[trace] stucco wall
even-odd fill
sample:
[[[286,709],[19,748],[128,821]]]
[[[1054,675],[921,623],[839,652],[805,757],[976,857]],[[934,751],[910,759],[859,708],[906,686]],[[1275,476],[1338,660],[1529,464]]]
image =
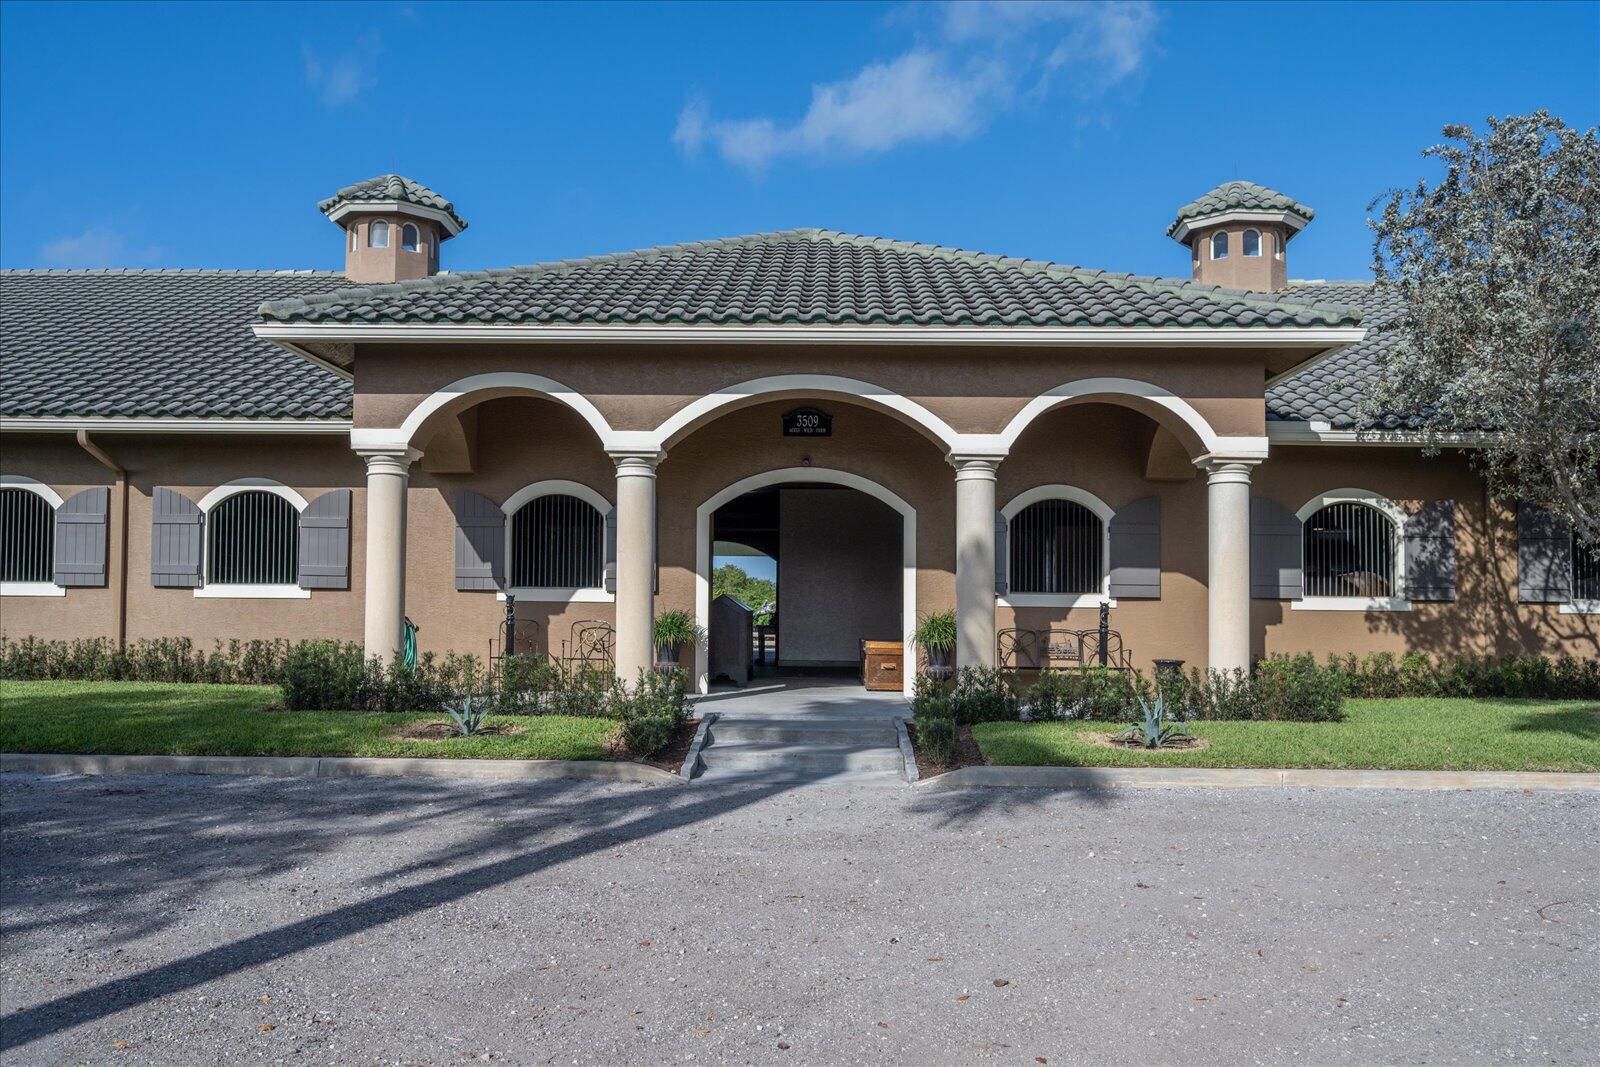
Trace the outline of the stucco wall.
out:
[[[902,558],[902,517],[887,505],[860,492],[841,488],[784,488],[780,493],[780,546],[778,580],[779,662],[791,665],[856,664],[861,640],[902,640],[906,631],[901,622]]]

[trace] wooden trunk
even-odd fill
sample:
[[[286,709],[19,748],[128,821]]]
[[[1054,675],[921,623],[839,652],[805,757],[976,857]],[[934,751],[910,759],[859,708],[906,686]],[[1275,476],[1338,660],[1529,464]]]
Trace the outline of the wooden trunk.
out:
[[[903,689],[904,667],[904,651],[902,642],[876,641],[862,641],[862,682],[868,691],[899,691]]]

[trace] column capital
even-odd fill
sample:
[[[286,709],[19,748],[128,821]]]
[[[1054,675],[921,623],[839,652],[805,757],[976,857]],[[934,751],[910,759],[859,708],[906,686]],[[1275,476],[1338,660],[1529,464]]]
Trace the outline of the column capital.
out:
[[[653,449],[613,449],[607,453],[614,462],[619,477],[655,477],[657,465],[665,458],[665,452]]]
[[[948,461],[956,470],[956,481],[975,480],[995,481],[998,467],[1003,457],[987,454],[952,454],[947,457]]]
[[[369,474],[394,474],[408,476],[411,465],[421,458],[423,454],[421,450],[409,447],[386,447],[382,448],[358,448],[354,450],[364,459]]]
[[[1206,472],[1208,484],[1250,484],[1253,468],[1263,462],[1257,458],[1234,458],[1213,456],[1196,460],[1196,465]]]

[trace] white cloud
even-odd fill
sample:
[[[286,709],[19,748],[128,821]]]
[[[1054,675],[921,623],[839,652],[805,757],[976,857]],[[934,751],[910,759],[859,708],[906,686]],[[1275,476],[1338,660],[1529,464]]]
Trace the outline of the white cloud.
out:
[[[45,244],[40,250],[40,261],[44,266],[60,268],[96,268],[141,265],[149,264],[159,258],[161,250],[157,245],[133,249],[123,235],[105,228],[91,228],[78,235],[63,237]]]
[[[381,41],[371,33],[357,37],[354,51],[342,53],[329,59],[320,55],[309,46],[302,48],[305,82],[328,107],[337,107],[353,102],[366,90],[376,84],[376,78],[370,71],[363,57],[369,59],[381,51]]]
[[[704,97],[691,98],[680,113],[672,140],[690,154],[710,144],[728,161],[757,172],[783,156],[817,160],[885,152],[904,144],[971,137],[1024,93],[1043,95],[1065,83],[1083,97],[1093,97],[1137,74],[1149,53],[1158,18],[1148,3],[1045,3],[1032,0],[982,0],[937,6],[923,41],[892,59],[871,63],[849,78],[813,86],[810,104],[803,117],[787,125],[769,116],[718,120]]]

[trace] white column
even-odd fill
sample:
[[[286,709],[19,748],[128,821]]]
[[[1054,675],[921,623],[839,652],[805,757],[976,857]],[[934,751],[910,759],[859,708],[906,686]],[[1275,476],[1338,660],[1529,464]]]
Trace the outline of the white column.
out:
[[[1250,499],[1251,467],[1257,462],[1213,459],[1203,464],[1208,476],[1208,661],[1211,670],[1231,671],[1236,668],[1248,671],[1251,665],[1250,576]]]
[[[364,641],[366,654],[390,661],[402,646],[402,626],[405,613],[405,586],[407,501],[410,465],[422,454],[413,448],[360,451],[367,464]]]
[[[652,662],[656,518],[656,467],[662,456],[657,452],[611,452],[617,468],[617,570],[615,614],[615,650],[617,678],[626,685],[635,684],[641,672],[650,670]]]
[[[956,663],[957,668],[995,665],[995,501],[998,458],[951,456],[951,462],[956,468],[956,610],[957,634]]]

